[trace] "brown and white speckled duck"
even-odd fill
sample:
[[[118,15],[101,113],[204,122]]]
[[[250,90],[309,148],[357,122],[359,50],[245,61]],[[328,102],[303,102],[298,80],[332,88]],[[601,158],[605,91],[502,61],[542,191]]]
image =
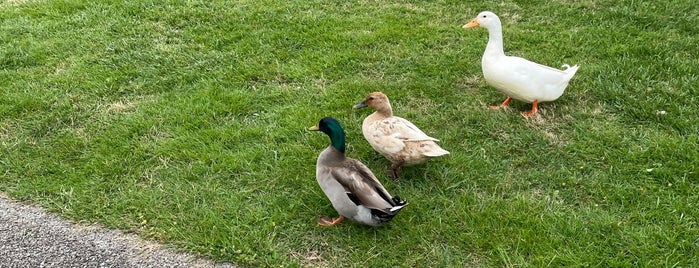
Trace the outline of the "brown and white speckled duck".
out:
[[[411,122],[401,117],[394,116],[392,110],[388,97],[383,92],[372,92],[362,102],[354,106],[354,108],[370,107],[376,111],[365,118],[362,125],[362,131],[364,136],[371,146],[375,150],[388,159],[392,164],[389,169],[390,175],[395,179],[399,177],[401,167],[425,163],[430,158],[437,157],[449,154],[449,152],[443,149],[438,145],[435,142],[440,140],[430,137]]]

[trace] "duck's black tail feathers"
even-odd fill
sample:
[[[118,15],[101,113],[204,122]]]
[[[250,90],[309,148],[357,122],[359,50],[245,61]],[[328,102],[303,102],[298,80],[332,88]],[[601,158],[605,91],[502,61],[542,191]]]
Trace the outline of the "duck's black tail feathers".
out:
[[[382,209],[372,209],[371,211],[372,215],[378,222],[382,224],[388,222],[401,210],[409,203],[397,196],[395,196],[391,199],[395,205],[393,207],[381,210]]]

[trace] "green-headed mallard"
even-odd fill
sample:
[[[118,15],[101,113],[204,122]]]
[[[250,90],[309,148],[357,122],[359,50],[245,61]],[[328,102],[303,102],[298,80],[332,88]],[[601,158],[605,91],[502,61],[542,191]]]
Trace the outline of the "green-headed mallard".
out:
[[[489,106],[493,109],[507,107],[512,98],[532,104],[532,111],[521,113],[525,116],[534,116],[538,110],[538,103],[556,100],[561,96],[578,69],[578,64],[571,67],[564,63],[565,70],[560,70],[529,61],[521,57],[505,56],[503,48],[503,39],[501,22],[497,15],[485,10],[463,27],[470,28],[479,26],[487,29],[489,33],[489,39],[482,60],[482,72],[487,83],[507,95],[506,101],[497,106]]]
[[[424,163],[430,158],[449,154],[449,152],[443,149],[434,142],[439,140],[428,136],[411,122],[401,117],[393,116],[392,108],[388,98],[384,93],[378,92],[373,92],[368,95],[364,101],[354,106],[356,108],[371,107],[376,111],[365,118],[362,125],[362,131],[364,136],[371,146],[375,150],[384,156],[392,163],[389,172],[394,179],[399,177],[401,167]]]
[[[401,199],[397,196],[390,195],[368,167],[359,161],[345,156],[345,133],[338,121],[331,117],[324,117],[317,125],[308,129],[315,131],[319,130],[330,136],[331,144],[321,152],[317,160],[316,175],[317,181],[324,193],[330,200],[336,211],[341,215],[337,218],[331,218],[321,217],[317,223],[323,226],[332,226],[341,222],[345,217],[360,223],[373,226],[378,226],[389,221],[403,208],[407,205],[406,201]]]

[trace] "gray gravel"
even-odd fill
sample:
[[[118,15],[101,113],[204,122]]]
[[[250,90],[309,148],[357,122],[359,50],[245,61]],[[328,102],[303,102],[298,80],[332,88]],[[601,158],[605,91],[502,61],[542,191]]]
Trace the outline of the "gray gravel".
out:
[[[0,192],[0,267],[236,267],[228,263],[218,264],[187,254],[178,253],[159,244],[146,241],[133,234],[125,234],[115,230],[107,230],[97,227],[74,224],[46,212],[40,208],[24,205],[13,201]]]

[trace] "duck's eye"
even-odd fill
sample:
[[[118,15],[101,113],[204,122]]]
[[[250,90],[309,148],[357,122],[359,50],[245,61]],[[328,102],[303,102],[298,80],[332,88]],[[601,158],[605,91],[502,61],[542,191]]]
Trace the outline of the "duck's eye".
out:
[[[482,18],[486,18],[488,16],[484,15],[483,14]]]

